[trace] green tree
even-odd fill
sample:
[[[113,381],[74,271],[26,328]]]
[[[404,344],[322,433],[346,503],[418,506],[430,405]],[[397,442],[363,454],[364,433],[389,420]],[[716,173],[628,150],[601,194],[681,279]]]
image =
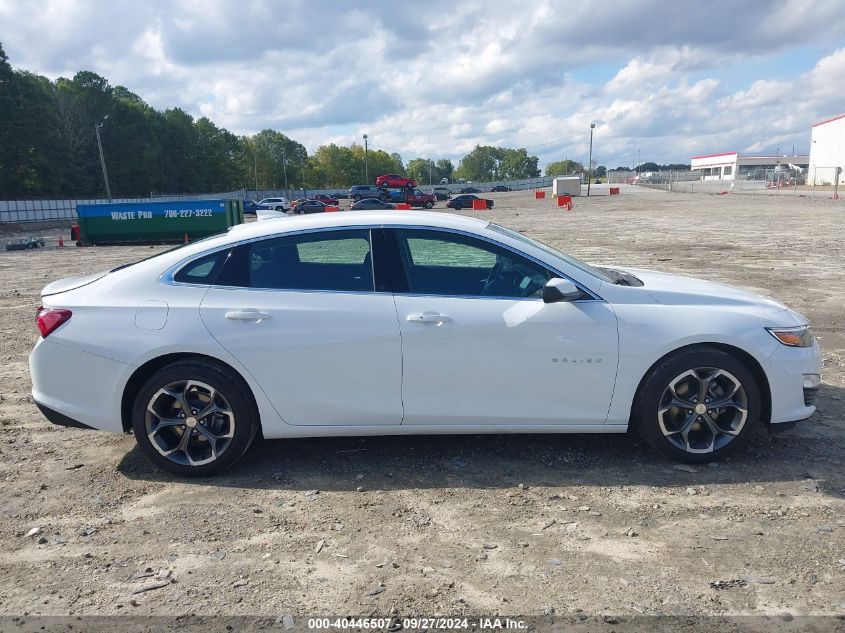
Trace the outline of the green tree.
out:
[[[406,175],[411,178],[415,179],[420,184],[424,184],[429,182],[430,174],[432,179],[434,179],[435,171],[433,161],[427,159],[417,158],[408,162],[406,170]],[[433,181],[436,182],[438,179]]]
[[[547,176],[554,176],[578,173],[584,171],[584,166],[580,163],[568,159],[551,163],[546,167],[545,174]]]
[[[0,198],[26,198],[44,194],[39,192],[54,193],[59,189],[58,184],[65,179],[64,171],[69,167],[60,138],[55,106],[55,94],[51,82],[46,78],[22,71],[12,71],[5,54],[0,46]]]
[[[438,183],[443,177],[451,181],[454,171],[454,167],[450,159],[438,159],[435,164],[435,179]]]
[[[251,138],[251,145],[255,155],[253,164],[257,163],[259,189],[280,189],[284,187],[286,180],[289,188],[301,187],[303,183],[303,170],[308,157],[304,146],[283,134],[271,129],[264,129]]]
[[[540,175],[538,167],[538,157],[528,155],[525,148],[514,149],[489,146],[476,146],[471,152],[462,158],[454,173],[455,177],[481,182],[534,178]]]

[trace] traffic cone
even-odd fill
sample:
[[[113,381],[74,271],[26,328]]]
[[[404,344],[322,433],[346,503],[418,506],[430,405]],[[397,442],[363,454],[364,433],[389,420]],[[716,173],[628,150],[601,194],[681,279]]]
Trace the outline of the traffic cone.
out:
[[[58,242],[58,247],[64,247],[64,242],[63,237],[60,236]]]
[[[184,237],[184,244],[188,244],[190,240],[187,232],[185,232]]]

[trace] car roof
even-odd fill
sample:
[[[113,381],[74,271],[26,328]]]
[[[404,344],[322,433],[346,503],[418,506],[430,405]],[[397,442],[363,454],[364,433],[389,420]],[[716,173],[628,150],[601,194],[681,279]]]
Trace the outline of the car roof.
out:
[[[354,226],[408,225],[470,230],[477,230],[485,227],[490,223],[484,220],[449,213],[422,211],[357,211],[297,216],[274,220],[266,220],[237,225],[231,228],[227,234],[230,241],[237,241],[283,233],[314,229]]]

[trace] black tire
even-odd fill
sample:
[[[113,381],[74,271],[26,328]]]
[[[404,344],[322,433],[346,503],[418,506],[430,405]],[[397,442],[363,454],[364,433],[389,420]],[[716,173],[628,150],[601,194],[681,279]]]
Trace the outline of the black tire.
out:
[[[304,215],[305,214],[305,210],[303,209],[298,209],[297,208],[296,213],[300,215]]]
[[[461,210],[462,208],[463,207],[459,204],[455,204],[453,207],[454,210],[457,211]]]
[[[426,209],[430,209],[434,206],[433,203],[434,202],[429,201],[424,204]]]
[[[159,370],[146,381],[136,395],[132,411],[132,427],[137,442],[143,454],[159,468],[183,477],[213,476],[231,466],[240,459],[250,446],[260,427],[258,411],[248,387],[242,379],[224,366],[211,362],[195,360],[186,360],[176,362]],[[190,380],[204,383],[214,388],[228,402],[235,419],[234,430],[230,442],[215,460],[201,465],[180,464],[164,456],[156,449],[148,436],[146,427],[147,405],[158,391],[171,383]]]
[[[353,198],[354,201],[357,202],[361,200],[362,199],[360,195],[356,194]]]
[[[668,356],[652,368],[639,387],[632,409],[632,423],[643,439],[657,451],[668,458],[687,463],[704,463],[717,460],[735,451],[748,441],[760,426],[761,399],[759,387],[750,369],[735,356],[713,347],[700,346],[681,350]],[[658,411],[668,405],[670,384],[674,382],[676,389],[687,387],[690,394],[695,391],[676,379],[686,372],[697,369],[702,370],[701,374],[707,376],[706,370],[722,370],[722,380],[732,383],[735,378],[742,388],[737,391],[737,400],[742,400],[746,413],[742,424],[734,423],[726,425],[729,429],[739,431],[734,435],[712,433],[711,427],[697,421],[702,419],[698,409],[670,408],[663,415],[664,425],[671,431],[681,426],[672,425],[673,415],[688,420],[695,418],[686,438],[676,432],[671,434],[675,441],[671,441],[661,427]],[[729,419],[741,417],[740,409],[729,407],[722,410]],[[694,433],[705,440],[694,446],[689,437]],[[705,450],[708,452],[690,452],[677,444],[679,443],[691,449]],[[712,448],[708,451],[706,437],[713,436]],[[698,394],[691,396],[698,406],[705,407],[705,403],[698,403]],[[697,379],[693,373],[687,380],[693,385]],[[713,389],[725,391],[722,384],[714,384]],[[716,428],[723,428],[723,421]],[[713,398],[712,391],[706,393]]]
[[[274,210],[279,211],[284,211],[284,208],[281,206],[276,206],[274,209]]]

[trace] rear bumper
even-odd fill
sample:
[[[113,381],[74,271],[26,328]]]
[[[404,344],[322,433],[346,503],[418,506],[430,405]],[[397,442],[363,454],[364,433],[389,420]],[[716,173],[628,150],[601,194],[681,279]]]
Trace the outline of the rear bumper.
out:
[[[119,433],[123,433],[120,405],[124,386],[133,368],[126,364],[45,339],[40,339],[29,358],[33,400],[51,422],[68,426],[87,427]]]
[[[69,417],[48,407],[37,401],[34,401],[35,404],[48,421],[56,425],[83,429],[94,430],[94,428],[90,426]]]

